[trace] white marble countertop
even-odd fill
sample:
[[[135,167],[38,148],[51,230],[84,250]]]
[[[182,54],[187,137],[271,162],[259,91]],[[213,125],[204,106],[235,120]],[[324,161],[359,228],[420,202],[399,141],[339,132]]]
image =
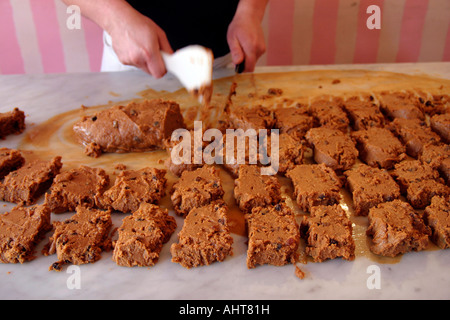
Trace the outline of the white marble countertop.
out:
[[[164,247],[159,262],[152,268],[130,268],[118,267],[111,259],[111,252],[105,253],[100,261],[74,269],[66,268],[61,272],[51,272],[47,269],[55,260],[55,256],[45,257],[40,255],[36,260],[21,265],[0,264],[0,299],[242,299],[450,299],[450,277],[448,273],[450,262],[450,250],[437,250],[407,253],[397,264],[378,264],[361,256],[352,262],[339,259],[322,263],[309,263],[302,268],[308,276],[302,280],[295,277],[293,264],[282,267],[262,266],[249,270],[246,266],[246,238],[234,235],[234,255],[222,263],[188,270],[170,261],[170,244],[178,239],[175,234]],[[118,73],[25,75],[0,76],[0,112],[5,112],[15,105],[26,111],[28,123],[39,123],[63,111],[79,108],[81,104],[89,106],[136,97],[136,93],[149,87],[159,90],[177,87],[177,80],[169,75],[157,81],[138,71]],[[272,67],[259,68],[256,72],[348,68],[381,70],[411,73],[425,73],[450,79],[450,63],[425,63],[421,64],[391,64],[379,65]],[[371,269],[374,265],[380,274],[380,288],[370,288]],[[15,136],[0,142],[1,146],[15,148],[22,136]],[[233,74],[231,70],[223,70],[215,74],[216,78]],[[0,202],[0,212],[4,212],[11,208],[10,203],[5,206]],[[74,276],[79,276],[79,288],[73,286]],[[112,96],[111,92],[120,94]]]

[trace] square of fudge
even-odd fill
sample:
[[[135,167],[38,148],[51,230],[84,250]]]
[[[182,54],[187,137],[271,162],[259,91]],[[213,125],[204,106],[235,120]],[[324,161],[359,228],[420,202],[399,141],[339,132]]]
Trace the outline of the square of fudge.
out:
[[[267,264],[277,266],[281,266],[291,263],[295,263],[297,256],[297,250],[300,240],[300,234],[299,227],[296,221],[294,213],[285,203],[281,202],[275,205],[254,208],[251,213],[245,215],[248,232],[247,268],[254,268],[258,265],[262,265]]]
[[[254,207],[263,207],[276,204],[281,200],[281,186],[276,176],[261,175],[261,168],[255,165],[242,165],[239,169],[239,176],[235,181],[234,196],[239,208],[245,213],[250,213]]]
[[[439,134],[444,142],[449,143],[450,143],[450,113],[446,113],[442,114],[437,114],[431,117],[430,120],[430,125],[433,131],[434,131]]]
[[[179,180],[174,183],[172,187],[171,199],[176,214],[185,217],[193,208],[202,206],[210,203],[223,197],[224,193],[220,177],[220,170],[213,166],[205,165],[204,167],[191,171],[187,171],[183,172]]]
[[[421,153],[418,158],[421,162],[429,165],[433,168],[439,168],[444,161],[450,157],[450,145],[443,143],[437,144],[429,144],[424,146]]]
[[[105,191],[99,201],[102,207],[106,208],[110,208],[120,212],[127,213],[133,212],[137,210],[142,202],[158,204],[163,196],[164,198],[167,179],[165,178],[166,170],[146,167],[138,170],[124,170],[119,173],[112,187]]]
[[[405,160],[395,165],[394,169],[390,172],[400,187],[402,193],[406,193],[406,191],[410,184],[414,182],[421,182],[427,180],[438,180],[440,177],[438,171],[430,165],[419,160]]]
[[[315,120],[319,126],[326,127],[346,132],[348,131],[350,121],[349,120],[346,113],[342,107],[342,100],[325,96],[317,98],[311,102],[310,107],[310,111]]]
[[[413,182],[408,185],[406,192],[406,196],[408,201],[414,208],[419,209],[423,209],[429,205],[431,201],[434,196],[442,196],[446,197],[450,196],[450,188],[442,182],[444,181],[440,179],[438,180],[428,179],[418,182]]]
[[[440,173],[444,178],[448,185],[450,186],[450,157],[445,159],[441,162],[441,163],[438,169]]]
[[[4,201],[28,205],[36,203],[40,196],[44,194],[51,185],[55,176],[59,173],[62,167],[61,157],[58,156],[49,161],[43,160],[36,160],[29,163],[25,163],[22,167],[15,171],[10,172],[4,179],[0,186],[0,199]]]
[[[229,126],[234,129],[241,129],[245,131],[249,129],[254,129],[258,135],[258,130],[263,129],[271,129],[274,124],[274,120],[272,111],[265,107],[260,105],[255,106],[248,107],[240,106],[242,107],[232,108],[228,113],[228,118]]]
[[[379,96],[380,107],[382,111],[386,114],[388,118],[392,119],[396,118],[411,119],[417,119],[424,120],[425,117],[420,107],[419,99],[410,92],[382,92]]]
[[[12,171],[14,171],[21,167],[25,162],[25,160],[22,155],[20,151],[12,149],[6,148],[0,148],[0,179],[2,179],[8,174]]]
[[[431,204],[425,208],[424,213],[424,220],[431,229],[431,239],[439,248],[443,249],[450,248],[450,198],[448,197],[436,196],[431,199]]]
[[[266,137],[265,142],[267,139],[267,144],[261,146],[260,151],[261,155],[261,159],[265,159],[266,156],[270,158],[270,163],[267,164],[273,169],[273,171],[283,176],[288,172],[286,171],[293,169],[297,165],[302,164],[304,156],[305,150],[306,149],[303,143],[297,140],[290,135],[286,133],[281,133],[277,135],[278,139],[278,148],[274,149],[278,152],[278,155],[272,153],[272,145],[275,135],[273,132],[270,136]],[[275,148],[277,146],[274,144]]]
[[[172,262],[178,263],[186,268],[196,267],[224,261],[227,257],[233,254],[232,246],[233,240],[229,230],[227,218],[227,206],[223,200],[218,200],[207,205],[192,209],[186,217],[182,229],[178,235],[178,243],[173,243],[170,249],[172,257]]]
[[[394,257],[400,254],[412,251],[418,251],[426,249],[429,243],[430,230],[419,216],[414,210],[409,203],[397,199],[390,202],[382,203],[370,209],[368,216],[369,224],[366,234],[371,238],[370,250],[375,254],[390,257]]]
[[[24,131],[26,127],[25,120],[25,113],[17,108],[14,108],[11,112],[0,113],[0,139],[4,139],[7,135],[14,134],[19,134]]]
[[[274,112],[275,124],[275,128],[279,129],[279,133],[286,133],[288,134],[297,140],[302,140],[307,131],[314,126],[314,119],[311,115],[310,116],[305,108],[295,107],[290,107],[286,108],[277,108]]]
[[[333,170],[323,164],[304,164],[295,166],[295,168],[287,172],[287,177],[291,180],[294,187],[294,191],[293,195],[301,210],[308,212],[310,211],[312,207],[319,205],[331,205],[339,203],[341,198],[340,189],[342,185],[342,182]]]
[[[83,205],[91,207],[98,207],[99,203],[98,204],[99,199],[103,193],[108,187],[110,182],[109,177],[103,169],[90,167],[82,165],[78,168],[76,168],[57,174],[49,191],[51,192],[45,194],[45,202],[51,209],[55,213],[60,213],[70,211],[75,211],[75,208],[79,205]]]
[[[346,134],[339,130],[325,127],[311,128],[306,134],[306,138],[309,144],[313,147],[314,159],[316,163],[322,163],[335,170],[346,170],[352,167],[355,163],[358,157],[358,151],[349,135]]]
[[[353,130],[366,130],[370,128],[377,127],[383,127],[385,121],[384,116],[377,105],[373,102],[373,97],[368,97],[363,98],[357,97],[351,97],[345,100],[343,104],[343,108],[346,112],[350,121],[350,124]]]
[[[168,214],[168,210],[153,204],[146,203],[142,203],[138,210],[123,219],[122,224],[118,229],[118,240],[113,242],[113,255],[112,259],[120,266],[130,267],[137,266],[152,266],[156,264],[158,260],[163,246],[170,238],[177,226],[175,219]]]
[[[364,164],[361,164],[355,168],[344,172],[347,179],[347,186],[352,194],[353,203],[353,207],[356,215],[361,216],[366,216],[371,208],[382,202],[392,201],[401,197],[400,188],[388,172],[382,169],[372,167]]]
[[[391,169],[396,163],[406,158],[406,148],[394,134],[389,129],[376,127],[372,127],[365,130],[360,130],[352,133],[351,136],[355,141],[359,154],[359,158],[365,163],[369,165],[387,169]]]
[[[342,258],[346,260],[354,260],[355,256],[355,243],[352,234],[353,229],[352,224],[345,211],[339,204],[328,206],[321,205],[313,207],[309,216],[304,216],[300,226],[301,236],[306,240],[306,246],[305,250],[306,254],[312,257],[315,262],[322,262],[329,259]]]
[[[10,211],[0,215],[0,263],[23,263],[35,259],[35,247],[43,238],[47,232],[51,230],[52,226],[50,222],[51,211],[46,205],[36,205],[31,207],[17,206]]]
[[[73,264],[78,265],[97,262],[101,257],[101,252],[111,249],[111,241],[109,234],[112,225],[111,214],[110,210],[103,210],[82,206],[78,206],[75,213],[69,218],[63,221],[57,221],[53,222],[54,234],[49,238],[49,242],[43,250],[43,255],[50,255],[56,253],[58,261],[49,266],[49,270],[61,271],[64,264]]]

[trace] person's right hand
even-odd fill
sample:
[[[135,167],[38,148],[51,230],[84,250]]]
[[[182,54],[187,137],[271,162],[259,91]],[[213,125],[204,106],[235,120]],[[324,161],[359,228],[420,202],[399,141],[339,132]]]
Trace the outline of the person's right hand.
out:
[[[112,22],[107,31],[111,36],[113,48],[121,63],[138,67],[156,78],[161,78],[167,72],[160,50],[171,54],[173,52],[165,33],[154,21],[134,10],[122,16],[120,20]]]

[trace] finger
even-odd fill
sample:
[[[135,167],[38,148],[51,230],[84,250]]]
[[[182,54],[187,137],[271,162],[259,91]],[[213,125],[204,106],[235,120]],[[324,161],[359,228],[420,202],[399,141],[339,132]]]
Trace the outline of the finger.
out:
[[[228,43],[230,50],[232,61],[234,65],[238,65],[242,63],[245,59],[245,55],[243,50],[237,38],[233,36],[232,37],[228,37]]]
[[[161,51],[163,51],[167,53],[172,54],[173,52],[173,50],[169,42],[165,33],[163,32],[162,31],[158,38],[159,40],[159,44]]]

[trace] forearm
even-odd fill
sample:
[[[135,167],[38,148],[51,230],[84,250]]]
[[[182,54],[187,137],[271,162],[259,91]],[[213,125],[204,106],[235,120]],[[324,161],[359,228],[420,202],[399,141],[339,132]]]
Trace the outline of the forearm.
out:
[[[240,0],[236,11],[236,15],[240,15],[253,18],[260,22],[263,20],[263,19],[268,2],[268,0]]]

